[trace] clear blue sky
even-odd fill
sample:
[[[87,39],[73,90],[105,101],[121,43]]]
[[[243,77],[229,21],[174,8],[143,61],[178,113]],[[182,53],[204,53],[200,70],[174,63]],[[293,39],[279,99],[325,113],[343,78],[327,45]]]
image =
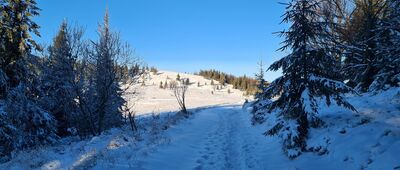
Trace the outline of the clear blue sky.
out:
[[[280,52],[276,52],[282,39],[271,33],[283,30],[285,26],[280,24],[281,19],[285,6],[278,3],[288,0],[107,0],[38,0],[38,6],[42,9],[41,16],[36,18],[36,22],[40,25],[42,37],[38,39],[39,42],[49,44],[63,19],[76,23],[86,28],[85,36],[93,39],[97,38],[97,26],[101,21],[107,5],[110,13],[110,23],[113,30],[120,32],[123,40],[128,42],[136,49],[136,53],[150,66],[155,66],[160,69],[183,72],[193,72],[203,69],[216,69],[237,75],[245,75],[253,76],[257,69],[256,63],[262,58],[267,66],[284,55]],[[272,80],[281,74],[268,72],[266,76],[266,80]]]

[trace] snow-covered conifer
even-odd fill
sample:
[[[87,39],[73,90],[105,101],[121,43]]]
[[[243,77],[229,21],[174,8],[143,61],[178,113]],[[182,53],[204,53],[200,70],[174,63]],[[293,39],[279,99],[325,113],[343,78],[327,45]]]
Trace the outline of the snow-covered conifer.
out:
[[[0,156],[8,157],[13,150],[20,149],[53,142],[58,137],[55,133],[55,121],[51,114],[38,106],[36,97],[42,94],[38,86],[38,63],[39,59],[35,56],[31,55],[31,51],[35,49],[40,50],[40,48],[31,37],[31,33],[40,36],[38,30],[39,26],[32,20],[32,17],[39,15],[39,11],[34,0],[5,0],[0,2],[0,57],[0,85],[1,89],[0,94],[0,119],[1,123],[0,130]]]
[[[49,55],[47,67],[45,66],[42,81],[42,89],[45,95],[42,104],[45,109],[52,113],[57,121],[57,131],[60,136],[64,136],[69,134],[68,129],[73,128],[74,122],[71,122],[74,116],[78,116],[76,113],[78,109],[75,101],[76,97],[75,84],[75,75],[77,74],[74,67],[77,63],[78,54],[80,51],[80,39],[83,32],[77,29],[71,31],[67,23],[63,22],[57,35],[54,39],[52,46],[49,47]]]
[[[379,23],[379,25],[376,31],[378,33],[374,39],[377,43],[376,47],[376,51],[378,55],[375,65],[378,70],[376,74],[373,78],[375,80],[370,84],[369,90],[373,91],[378,90],[383,90],[389,87],[399,87],[400,85],[400,27],[400,2],[396,0],[387,0],[386,16]]]
[[[318,110],[318,102],[321,98],[329,105],[333,100],[338,104],[350,109],[355,110],[342,96],[343,93],[351,92],[352,89],[334,78],[339,74],[335,66],[338,62],[332,53],[328,42],[329,38],[325,31],[326,27],[325,23],[321,21],[318,13],[320,0],[292,0],[287,7],[287,11],[284,16],[283,22],[292,23],[288,30],[281,32],[281,36],[286,37],[280,50],[291,50],[289,54],[271,65],[268,69],[274,71],[282,69],[282,76],[273,81],[265,91],[264,95],[266,103],[258,112],[273,112],[275,125],[265,133],[268,135],[277,135],[282,138],[283,149],[288,156],[292,158],[297,156],[306,149],[306,140],[308,136],[309,128],[317,126],[320,122],[317,116]],[[267,101],[274,97],[279,97],[271,102]]]
[[[121,113],[120,108],[125,102],[122,96],[122,91],[120,87],[118,78],[116,76],[116,72],[115,67],[118,63],[118,60],[121,56],[123,52],[122,46],[118,34],[112,33],[109,27],[109,20],[108,11],[107,11],[104,18],[104,23],[99,29],[99,33],[100,37],[99,41],[95,43],[94,59],[96,63],[95,74],[95,97],[96,99],[95,104],[96,108],[93,113],[97,114],[96,120],[97,124],[96,128],[99,135],[103,131],[113,127],[121,125],[123,118]]]
[[[266,81],[265,83],[264,74],[265,70],[264,69],[264,65],[262,61],[261,60],[258,64],[259,68],[259,72],[255,74],[255,75],[257,82],[257,92],[255,94],[255,99],[258,100],[262,100],[263,98],[262,96],[264,91],[265,85]]]
[[[347,81],[347,84],[354,87],[357,91],[364,92],[368,91],[379,71],[381,70],[379,52],[377,47],[380,42],[376,37],[380,36],[377,31],[380,20],[384,17],[385,4],[385,0],[364,0],[360,1],[356,1],[356,6],[348,25],[346,29],[351,33],[345,45],[344,56],[344,64],[343,71]]]

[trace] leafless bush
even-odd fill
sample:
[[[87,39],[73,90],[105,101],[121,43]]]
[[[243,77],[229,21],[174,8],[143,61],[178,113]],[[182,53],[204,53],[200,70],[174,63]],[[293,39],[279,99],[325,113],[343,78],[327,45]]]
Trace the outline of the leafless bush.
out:
[[[187,85],[182,85],[178,86],[175,86],[173,89],[174,95],[180,107],[182,113],[186,114],[188,113],[186,107],[185,98],[186,100],[186,94],[188,87]]]
[[[175,89],[178,85],[176,81],[171,81],[169,85],[169,87],[171,90]]]
[[[126,118],[129,122],[129,124],[133,132],[137,132],[137,129],[138,131],[137,125],[135,121],[136,112],[133,111],[133,106],[128,106],[128,102],[126,102],[123,106],[122,108]]]

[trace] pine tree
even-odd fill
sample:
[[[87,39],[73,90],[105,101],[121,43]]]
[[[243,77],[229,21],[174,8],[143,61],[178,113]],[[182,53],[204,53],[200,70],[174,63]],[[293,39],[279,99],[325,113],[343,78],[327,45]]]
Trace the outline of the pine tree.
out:
[[[56,119],[58,128],[57,127],[58,136],[65,136],[69,134],[69,129],[73,127],[72,119],[76,116],[77,110],[77,106],[75,102],[76,96],[74,87],[75,83],[75,76],[76,72],[73,67],[77,64],[77,51],[79,51],[79,44],[82,33],[79,29],[71,30],[68,28],[68,24],[64,21],[61,25],[58,34],[54,39],[53,44],[49,49],[48,67],[45,67],[42,80],[42,89],[45,96],[42,102],[42,107],[51,112]]]
[[[97,113],[97,127],[96,127],[98,135],[103,131],[113,127],[121,125],[123,117],[121,112],[119,109],[125,101],[121,96],[122,91],[118,83],[119,83],[116,76],[115,67],[116,66],[118,57],[120,57],[121,53],[121,47],[119,38],[117,34],[111,32],[109,26],[109,22],[108,9],[104,17],[104,21],[103,25],[99,29],[99,33],[100,37],[99,41],[95,45],[95,58],[96,62],[95,79],[96,111],[93,113]]]
[[[285,37],[284,44],[279,50],[291,49],[291,53],[271,65],[268,69],[274,71],[282,68],[283,75],[271,83],[271,84],[265,91],[264,96],[269,99],[278,96],[277,100],[268,103],[260,112],[270,112],[275,111],[272,116],[276,116],[276,124],[266,132],[266,135],[279,135],[282,139],[283,145],[283,149],[287,155],[291,158],[298,156],[301,152],[305,150],[309,127],[316,127],[320,122],[317,116],[318,110],[318,100],[323,97],[329,106],[333,99],[336,103],[350,109],[355,110],[352,105],[345,101],[341,94],[353,91],[352,89],[341,82],[332,78],[339,72],[333,65],[337,64],[337,61],[330,51],[331,50],[328,45],[329,37],[325,34],[326,26],[323,22],[320,22],[320,17],[317,11],[319,10],[319,0],[292,0],[287,7],[287,11],[284,16],[283,22],[292,23],[287,31],[282,31],[280,34]]]

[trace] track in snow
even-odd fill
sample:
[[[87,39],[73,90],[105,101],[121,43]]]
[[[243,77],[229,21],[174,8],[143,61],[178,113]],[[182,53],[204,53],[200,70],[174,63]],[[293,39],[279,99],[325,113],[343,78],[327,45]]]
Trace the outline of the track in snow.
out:
[[[251,128],[248,118],[248,113],[243,112],[239,106],[233,107],[220,107],[207,109],[197,113],[193,119],[186,122],[173,128],[167,132],[171,139],[171,143],[161,147],[156,151],[147,157],[142,159],[141,167],[145,169],[235,169],[261,169],[255,153],[260,152],[258,142],[262,139],[262,135],[255,132]]]

